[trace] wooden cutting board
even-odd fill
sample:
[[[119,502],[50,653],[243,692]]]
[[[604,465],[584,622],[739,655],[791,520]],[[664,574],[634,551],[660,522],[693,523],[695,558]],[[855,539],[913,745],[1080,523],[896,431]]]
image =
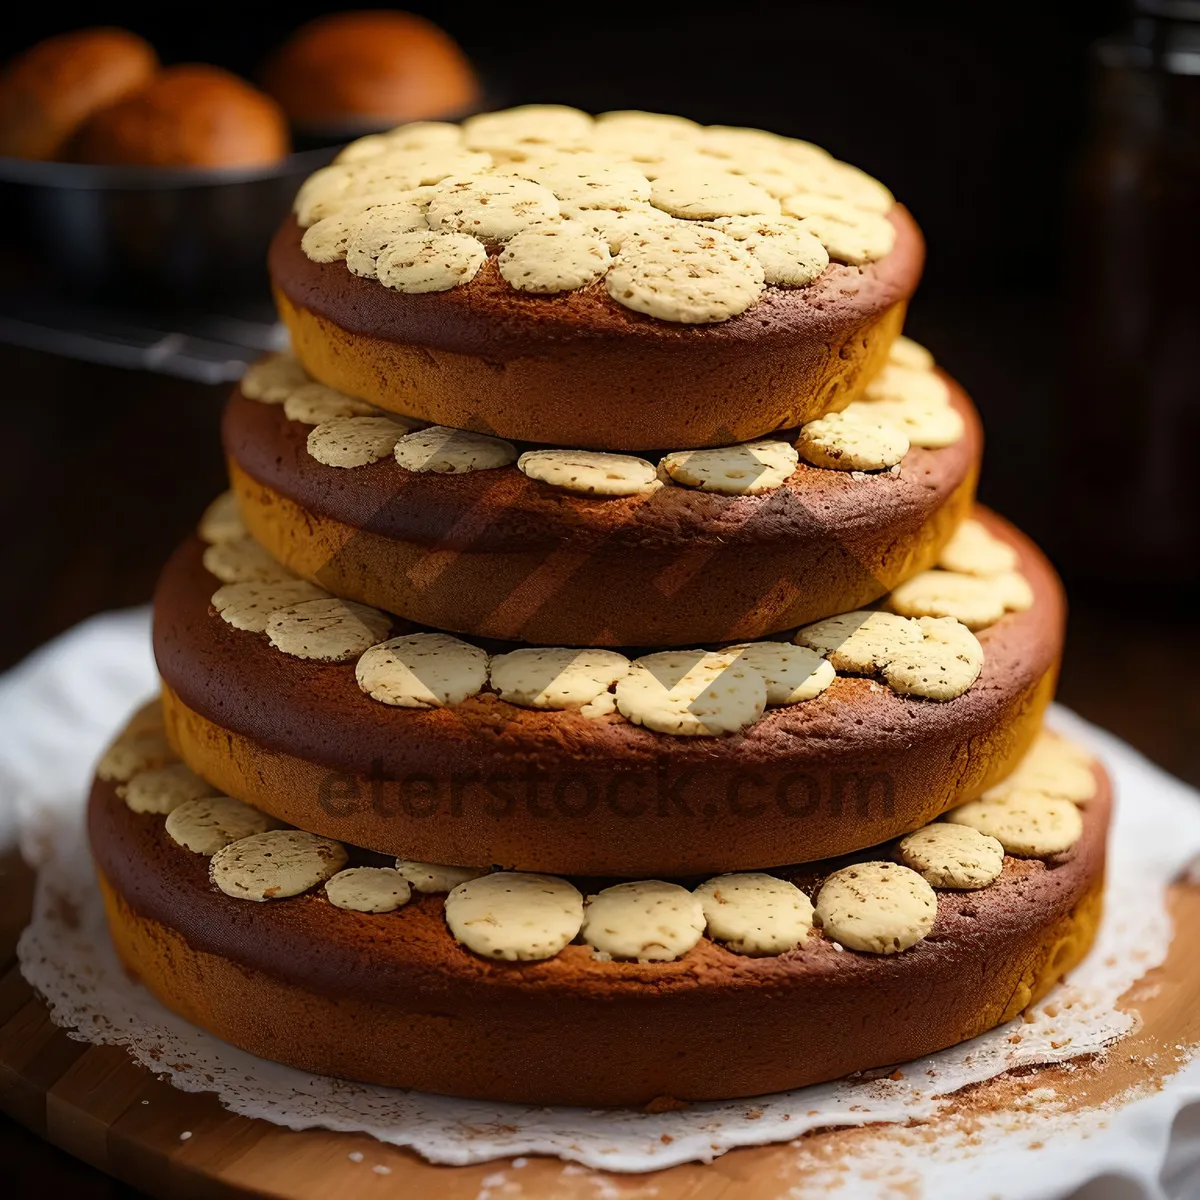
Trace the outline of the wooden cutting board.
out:
[[[910,1131],[887,1126],[813,1132],[795,1143],[735,1150],[708,1164],[686,1164],[649,1175],[622,1176],[537,1157],[462,1167],[432,1166],[410,1152],[382,1144],[367,1136],[316,1130],[296,1132],[224,1111],[212,1094],[185,1094],[134,1062],[123,1048],[75,1042],[51,1022],[46,1007],[21,976],[15,960],[15,942],[28,917],[33,881],[32,872],[13,853],[0,861],[0,1108],[39,1134],[94,1166],[152,1195],[164,1197],[280,1197],[289,1200],[437,1196],[441,1200],[629,1200],[776,1200],[807,1184],[817,1192],[849,1157],[881,1150],[880,1139],[971,1141],[980,1115],[999,1107],[1021,1108],[1035,1089],[1053,1088],[1075,1108],[1088,1108],[1158,1088],[1185,1056],[1178,1049],[1200,1041],[1200,887],[1179,885],[1172,890],[1171,905],[1177,932],[1168,961],[1127,992],[1121,1006],[1139,1011],[1143,1022],[1118,1048],[1095,1062],[1021,1072],[966,1090],[936,1122]],[[896,1195],[920,1197],[920,1181],[899,1170],[886,1179]]]

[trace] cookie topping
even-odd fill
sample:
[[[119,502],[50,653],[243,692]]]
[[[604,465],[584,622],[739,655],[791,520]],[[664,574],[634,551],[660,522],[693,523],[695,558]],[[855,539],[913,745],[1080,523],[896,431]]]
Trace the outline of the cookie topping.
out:
[[[384,867],[354,867],[339,871],[326,882],[325,891],[328,900],[338,908],[365,913],[385,913],[394,911],[407,903],[411,895],[410,884],[397,869]]]
[[[800,455],[815,466],[844,471],[869,471],[882,470],[900,463],[909,449],[909,440],[895,423],[881,418],[874,418],[860,405],[857,412],[838,412],[808,423],[801,428],[796,447]]]
[[[616,453],[576,450],[537,450],[524,452],[518,460],[518,468],[530,478],[578,494],[608,496],[630,496],[654,489],[657,484],[657,473],[653,464],[636,456]]]
[[[210,872],[212,881],[222,892],[233,898],[259,902],[296,896],[315,887],[338,872],[347,862],[347,854],[341,843],[298,830],[278,829],[251,835],[222,847],[211,857]]]
[[[620,712],[632,722],[655,731],[679,736],[718,736],[739,731],[760,718],[767,704],[767,688],[762,676],[736,654],[696,651],[662,651],[634,660],[627,675],[616,684],[616,701]]]
[[[759,441],[729,447],[674,452],[665,456],[659,467],[673,482],[702,490],[729,495],[752,495],[776,489],[783,485],[796,469],[798,458],[797,452],[790,444],[780,441]]]
[[[998,799],[983,798],[958,807],[946,814],[945,821],[968,826],[999,841],[1007,853],[1019,857],[1050,857],[1070,849],[1082,835],[1082,819],[1076,805],[1069,800],[1035,791],[1013,789]]]
[[[497,871],[457,885],[445,900],[445,919],[451,933],[459,943],[481,956],[509,961],[529,961],[553,957],[578,935],[583,919],[583,898],[576,888],[564,879],[547,875]]]
[[[705,928],[704,910],[697,895],[674,883],[653,880],[617,884],[588,897],[583,916],[582,933],[585,941],[597,951],[616,959],[634,959],[643,963],[672,961],[683,956],[700,940]]]
[[[918,873],[934,888],[972,890],[987,887],[1000,875],[1003,867],[1004,848],[998,840],[966,825],[938,822],[918,830],[901,839],[897,845],[897,857],[902,864]]]
[[[187,801],[218,794],[216,790],[182,762],[173,762],[136,773],[126,782],[118,785],[116,792],[132,812],[166,815]]]
[[[272,828],[274,822],[267,815],[232,797],[221,795],[213,795],[187,801],[172,809],[166,817],[165,830],[176,843],[193,853],[210,856],[231,843]]]
[[[626,676],[630,661],[618,653],[604,649],[521,648],[492,658],[489,667],[490,681],[503,700],[526,707],[557,710],[580,709],[594,701]]]
[[[394,456],[400,466],[410,471],[456,474],[479,470],[495,469],[509,465],[517,460],[517,449],[506,440],[443,426],[432,426],[403,436],[395,445]]]
[[[429,708],[455,705],[476,694],[487,684],[488,657],[482,649],[444,633],[414,633],[393,638],[371,646],[356,664],[356,677],[359,687],[372,698],[390,705],[413,708]]]
[[[812,926],[814,909],[808,897],[790,882],[764,873],[742,873],[717,876],[700,885],[694,894],[700,900],[710,937],[725,944],[733,952],[750,956],[770,956],[782,954],[804,943]]]
[[[829,876],[818,894],[815,910],[826,936],[853,950],[884,955],[906,951],[927,936],[932,929],[937,916],[937,898],[929,883],[916,872],[905,866],[889,862],[866,862],[841,869]]]
[[[386,637],[391,627],[391,619],[383,613],[366,605],[330,597],[308,600],[279,609],[269,615],[265,630],[272,645],[279,650],[294,657],[320,661],[343,661],[359,654]]]
[[[289,579],[275,582],[250,582],[227,584],[218,589],[211,598],[211,605],[224,620],[235,628],[257,633],[265,632],[271,615],[280,610],[310,600],[329,598],[329,593],[305,580]]]

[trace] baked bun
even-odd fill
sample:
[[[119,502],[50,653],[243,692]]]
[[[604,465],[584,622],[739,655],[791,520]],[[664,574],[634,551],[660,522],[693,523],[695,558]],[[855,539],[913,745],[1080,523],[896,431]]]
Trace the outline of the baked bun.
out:
[[[14,59],[0,78],[0,154],[25,159],[53,159],[59,157],[78,127],[94,114],[147,85],[160,66],[153,48],[136,34],[117,28],[95,28],[68,33],[44,40]]]
[[[480,94],[475,73],[457,44],[437,26],[417,15],[389,10],[331,14],[305,24],[280,48],[265,68],[263,79],[266,90],[278,100],[294,123],[311,128],[342,126],[374,126],[458,113],[472,106]]]
[[[210,65],[183,65],[163,71],[142,90],[97,114],[80,132],[73,149],[79,162],[151,166],[240,167],[267,166],[280,160],[290,151],[287,122],[276,102],[233,74]]]

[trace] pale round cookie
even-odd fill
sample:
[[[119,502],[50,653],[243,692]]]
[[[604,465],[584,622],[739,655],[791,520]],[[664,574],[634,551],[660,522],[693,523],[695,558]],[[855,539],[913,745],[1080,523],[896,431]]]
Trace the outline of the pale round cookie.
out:
[[[1014,770],[1004,781],[984,793],[984,799],[999,799],[1013,791],[1029,791],[1082,803],[1094,798],[1097,788],[1092,759],[1086,751],[1060,736],[1043,729]]]
[[[315,381],[296,388],[284,402],[284,414],[288,419],[312,426],[316,426],[337,418],[360,416],[379,415],[379,409],[369,402],[349,395],[336,389]]]
[[[538,294],[549,294],[578,289],[600,278],[609,268],[612,258],[607,242],[582,224],[574,221],[562,221],[548,226],[525,229],[508,242],[496,261],[501,275],[515,289]]]
[[[334,418],[323,422],[312,429],[307,437],[307,450],[310,456],[324,465],[340,468],[353,468],[380,461],[393,453],[395,444],[410,431],[405,425],[389,416],[348,416]]]
[[[580,210],[601,209],[620,210],[649,203],[650,183],[644,174],[636,168],[613,157],[584,152],[531,158],[514,165],[506,172],[539,184],[552,192],[561,203]]]
[[[797,196],[784,201],[783,208],[788,215],[800,217],[803,228],[817,238],[825,248],[832,259],[852,265],[860,265],[881,259],[891,252],[895,242],[895,228],[883,216],[851,208],[841,216],[812,210],[823,205],[797,204]]]
[[[1033,601],[1030,593],[1017,594],[1018,590],[1007,575],[983,577],[939,569],[932,569],[920,573],[894,588],[884,601],[889,610],[908,617],[954,617],[972,630],[979,630],[999,620],[1009,608],[1008,601],[1012,599]]]
[[[481,956],[508,961],[534,961],[555,956],[578,935],[583,919],[583,897],[573,885],[559,877],[515,872],[495,872],[461,883],[450,892],[445,902],[445,918],[451,934],[462,945]]]
[[[157,727],[136,728],[129,726],[110,744],[97,764],[96,773],[101,780],[126,784],[137,775],[167,766],[176,758],[162,727],[161,716]],[[161,704],[156,701],[156,706],[161,711]]]
[[[278,352],[251,364],[247,369],[240,382],[240,389],[247,398],[267,403],[282,403],[292,390],[309,382],[311,378],[295,356],[288,352]]]
[[[987,887],[999,876],[1003,868],[1004,848],[998,840],[966,825],[937,822],[911,833],[899,841],[896,850],[899,862],[918,873],[933,887],[956,890],[974,890]]]
[[[310,224],[305,228],[300,243],[303,254],[312,261],[319,263],[330,263],[344,260],[351,240],[357,231],[359,208],[339,211],[337,203],[324,202],[318,212],[309,211]]]
[[[999,799],[980,798],[946,813],[945,821],[970,827],[999,841],[1007,854],[1019,857],[1050,857],[1070,849],[1082,835],[1082,819],[1076,805],[1069,800],[1033,791],[1012,790]]]
[[[407,904],[411,896],[411,886],[397,869],[384,867],[352,867],[340,871],[325,882],[326,897],[334,906],[351,911],[369,913],[385,913],[394,911]]]
[[[653,464],[633,455],[593,451],[563,449],[526,451],[518,458],[518,467],[529,478],[576,494],[610,496],[630,496],[653,490],[657,485],[657,472]]]
[[[729,646],[724,653],[738,652],[740,658],[761,675],[766,686],[768,706],[790,705],[814,698],[831,685],[837,675],[832,664],[815,650],[792,643],[773,641],[760,641]]]
[[[803,173],[798,177],[802,183],[800,190],[809,198],[818,197],[823,201],[835,201],[872,214],[883,215],[890,211],[895,202],[889,190],[876,179],[855,166],[829,157],[820,159],[810,157],[804,164]]]
[[[829,265],[829,255],[819,240],[796,221],[785,218],[744,216],[717,219],[711,223],[722,232],[745,244],[763,267],[765,283],[792,287],[805,286],[821,276]]]
[[[295,575],[275,559],[257,542],[250,535],[209,545],[203,552],[202,563],[206,570],[224,583],[261,582],[277,582],[296,579]]]
[[[560,215],[559,201],[550,190],[528,180],[501,176],[465,176],[445,180],[436,188],[426,214],[431,229],[471,236],[485,242],[504,242],[530,226],[540,222],[557,220]]]
[[[830,875],[818,894],[815,911],[827,937],[852,950],[884,955],[906,951],[927,936],[932,929],[937,915],[937,897],[927,881],[912,869],[892,862],[867,862],[843,868]]]
[[[338,155],[334,162],[348,162],[357,161],[390,151],[406,151],[456,147],[462,143],[462,132],[460,126],[451,122],[428,121],[418,121],[405,124],[384,133],[367,135],[348,144]]]
[[[237,499],[232,491],[225,491],[215,498],[204,511],[197,526],[197,534],[205,543],[214,544],[238,540],[247,536],[247,531],[241,517]]]
[[[938,405],[949,408],[951,401],[949,386],[941,376],[931,370],[902,366],[894,362],[889,362],[867,383],[864,393],[865,399],[871,401],[886,400],[924,405]]]
[[[896,338],[889,350],[888,361],[895,365],[915,370],[932,371],[935,365],[934,356],[927,348],[903,334]]]
[[[836,670],[854,674],[879,674],[896,692],[944,702],[964,693],[977,679],[983,664],[983,649],[970,630],[953,618],[923,617],[915,620],[891,613],[862,610],[819,621],[796,632],[796,644],[809,646],[827,656]]]
[[[400,466],[415,473],[430,472],[451,474],[500,468],[515,462],[518,456],[516,448],[506,440],[443,426],[432,426],[401,437],[394,446],[394,456]]]
[[[215,795],[219,792],[183,763],[171,762],[135,774],[126,782],[118,785],[116,793],[132,812],[166,815],[187,801]]]
[[[526,647],[492,657],[489,664],[489,681],[505,701],[526,707],[555,710],[581,709],[622,679],[628,673],[630,662],[625,656],[610,650],[597,649],[541,648]]]
[[[701,903],[709,937],[726,945],[729,950],[748,956],[774,956],[785,953],[804,943],[812,927],[814,910],[810,899],[792,883],[764,873],[741,873],[717,876],[700,885],[694,893]]]
[[[780,215],[779,201],[767,191],[743,178],[714,167],[685,167],[660,173],[651,186],[650,202],[672,216],[693,220],[705,220],[724,217],[762,215]]]
[[[231,898],[260,902],[300,895],[327,880],[344,866],[348,857],[345,848],[338,842],[295,829],[277,829],[251,835],[222,847],[211,857],[210,874],[213,883]]]
[[[905,695],[912,695],[943,702],[957,698],[972,686],[981,672],[984,658],[982,647],[969,629],[954,618],[920,617],[918,621],[923,633],[923,642],[918,646],[904,646],[882,667],[883,678],[893,690]]]
[[[356,679],[361,690],[379,702],[401,707],[426,708],[453,706],[476,694],[486,685],[488,677],[488,656],[482,649],[445,633],[414,633],[396,637],[372,646],[363,653],[356,665]]]
[[[376,278],[377,261],[404,234],[429,232],[424,205],[400,202],[372,208],[354,218],[354,233],[347,239],[345,257],[346,267],[352,274],[371,279]]]
[[[797,644],[810,647],[828,658],[835,670],[855,674],[873,674],[902,649],[918,647],[924,639],[918,622],[893,613],[859,610],[824,619],[799,629],[794,637]]]
[[[489,873],[488,869],[472,868],[442,865],[402,859],[396,861],[395,868],[405,879],[414,890],[423,894],[448,893],[460,884],[480,877]]]
[[[788,442],[767,440],[720,448],[671,452],[660,461],[660,468],[673,482],[700,490],[728,495],[753,495],[780,488],[794,472],[798,463],[798,452]]]
[[[460,233],[433,230],[429,232],[415,232],[399,235],[392,240],[387,250],[376,260],[375,273],[379,282],[402,293],[417,294],[440,292],[471,281],[486,260],[486,251],[482,243],[473,237]]]
[[[597,952],[615,959],[633,959],[643,963],[674,961],[688,952],[703,936],[706,921],[700,899],[685,888],[673,883],[650,880],[617,884],[588,897],[583,913],[582,936]]]
[[[428,193],[432,193],[432,188],[419,188],[398,192],[385,184],[380,192],[342,196],[334,196],[314,203],[309,210],[311,222],[305,232],[305,236],[316,226],[328,219],[336,217],[344,222],[345,238],[341,250],[332,261],[345,257],[346,245],[362,217],[376,210],[398,204],[415,205],[423,211],[428,202]],[[323,240],[328,242],[333,235],[323,235]]]
[[[529,104],[500,111],[475,115],[467,118],[462,125],[463,143],[468,147],[501,156],[517,156],[540,148],[582,146],[592,129],[592,118],[580,110],[561,105]]]
[[[256,633],[266,632],[269,617],[275,612],[309,600],[329,598],[329,592],[307,581],[298,579],[289,579],[272,582],[250,582],[225,584],[212,595],[211,604],[223,620],[235,628]]]
[[[300,228],[308,228],[320,217],[337,210],[337,202],[388,193],[400,199],[423,187],[438,184],[449,177],[465,176],[488,169],[492,163],[489,156],[455,147],[379,154],[358,162],[333,164],[314,173],[300,188],[293,203],[293,210]]]
[[[940,449],[957,443],[965,434],[965,423],[961,414],[949,405],[936,402],[902,399],[873,399],[853,402],[841,411],[848,418],[871,421],[885,420],[891,423],[903,433],[911,445],[929,449]]]
[[[618,211],[606,209],[582,209],[563,203],[563,216],[581,225],[605,241],[611,253],[617,254],[627,239],[646,233],[667,231],[680,223],[665,213],[647,204]]]
[[[711,323],[723,321],[744,311],[760,297],[764,282],[763,270],[757,259],[737,242],[712,228],[682,225],[644,230],[623,240],[620,252],[605,278],[609,295],[621,305],[660,319],[682,323]]]
[[[274,827],[275,823],[268,815],[234,798],[224,795],[212,795],[183,802],[166,815],[165,831],[175,842],[191,852],[210,857],[226,845]]]
[[[617,708],[629,721],[657,732],[679,736],[717,736],[736,732],[755,722],[764,712],[768,695],[762,675],[734,655],[693,650],[659,652],[636,659],[616,687]]]
[[[887,469],[901,462],[910,447],[909,440],[895,424],[887,420],[861,415],[864,406],[859,406],[860,413],[838,412],[805,424],[801,429],[795,445],[800,455],[815,466],[838,470],[871,471]]]
[[[272,646],[291,657],[320,661],[342,661],[360,654],[387,636],[391,627],[391,617],[367,605],[328,597],[299,602],[269,614],[265,631]]]
[[[986,576],[1014,570],[1018,567],[1019,559],[1014,547],[994,535],[979,521],[969,518],[961,522],[939,555],[938,565],[949,570],[975,575]]]

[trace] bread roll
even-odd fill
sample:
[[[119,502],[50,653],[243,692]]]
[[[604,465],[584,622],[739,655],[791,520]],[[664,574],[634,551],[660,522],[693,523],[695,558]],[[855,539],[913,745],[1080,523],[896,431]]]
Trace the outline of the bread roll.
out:
[[[79,162],[153,166],[233,167],[267,166],[280,160],[289,152],[289,136],[286,120],[279,106],[269,97],[229,72],[209,65],[184,65],[162,71],[147,87],[94,116],[80,132],[73,148]]]
[[[0,154],[27,159],[53,159],[59,157],[79,126],[95,113],[145,86],[159,69],[155,50],[139,36],[118,28],[94,28],[45,39],[13,60],[0,79]]]
[[[480,95],[475,72],[458,46],[444,31],[423,18],[403,12],[373,11],[335,14],[316,19],[300,28],[267,64],[263,79],[266,90],[280,101],[292,122],[311,129],[345,127],[379,127],[411,120],[455,114],[471,107]]]

